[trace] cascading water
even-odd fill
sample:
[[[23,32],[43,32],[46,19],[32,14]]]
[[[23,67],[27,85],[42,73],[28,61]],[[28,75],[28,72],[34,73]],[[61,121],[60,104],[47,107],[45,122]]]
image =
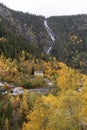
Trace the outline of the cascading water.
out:
[[[49,55],[53,45],[55,40],[55,36],[50,27],[48,26],[47,21],[48,20],[44,20],[44,25],[52,41],[52,43],[49,48],[48,48],[46,53]]]

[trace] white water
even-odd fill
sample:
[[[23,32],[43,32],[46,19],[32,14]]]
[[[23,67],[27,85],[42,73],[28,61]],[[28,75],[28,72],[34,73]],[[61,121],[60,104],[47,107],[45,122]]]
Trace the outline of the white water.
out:
[[[44,20],[44,25],[52,41],[52,43],[50,47],[48,48],[46,53],[49,55],[53,45],[55,40],[55,37],[53,36],[55,36],[51,29],[48,25],[46,20]]]

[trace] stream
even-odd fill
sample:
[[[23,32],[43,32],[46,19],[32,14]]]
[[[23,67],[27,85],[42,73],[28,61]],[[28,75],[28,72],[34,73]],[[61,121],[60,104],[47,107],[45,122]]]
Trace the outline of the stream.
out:
[[[49,55],[51,51],[55,40],[55,36],[52,30],[48,25],[47,20],[44,20],[44,25],[50,37],[52,42],[50,46],[50,48],[49,46],[46,53],[48,54],[46,55]]]

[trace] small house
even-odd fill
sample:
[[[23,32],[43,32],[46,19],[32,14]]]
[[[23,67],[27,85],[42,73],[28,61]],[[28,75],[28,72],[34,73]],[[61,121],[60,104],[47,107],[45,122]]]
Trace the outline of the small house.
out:
[[[7,94],[7,91],[5,89],[1,89],[3,90],[0,90],[0,94],[3,95]]]
[[[4,86],[4,83],[0,82],[0,87]]]
[[[44,76],[43,71],[34,71],[34,75],[37,76]]]
[[[9,85],[8,87],[8,91],[13,92],[13,89],[16,87],[13,85]]]
[[[15,87],[13,90],[12,96],[13,95],[18,95],[23,94],[23,88],[21,87]]]

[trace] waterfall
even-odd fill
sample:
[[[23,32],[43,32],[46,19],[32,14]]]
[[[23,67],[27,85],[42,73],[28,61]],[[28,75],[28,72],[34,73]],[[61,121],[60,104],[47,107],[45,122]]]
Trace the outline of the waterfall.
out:
[[[53,36],[55,36],[51,29],[48,25],[46,20],[44,20],[44,25],[52,41],[52,42],[49,48],[48,48],[46,53],[49,55],[53,45],[55,40],[55,37]]]

